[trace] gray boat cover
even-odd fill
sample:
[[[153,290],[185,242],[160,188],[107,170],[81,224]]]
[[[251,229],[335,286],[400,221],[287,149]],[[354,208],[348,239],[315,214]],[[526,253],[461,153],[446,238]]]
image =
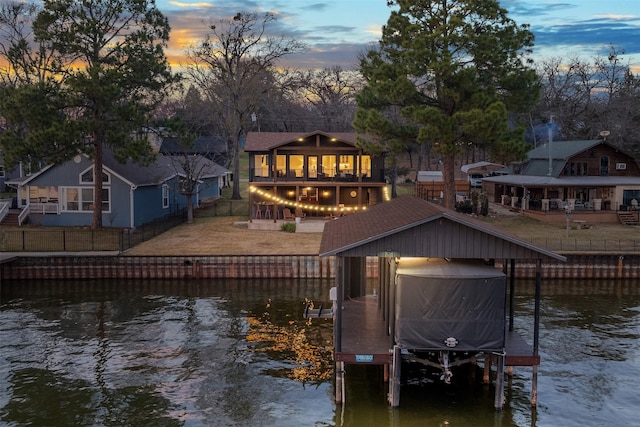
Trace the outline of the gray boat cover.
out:
[[[481,262],[418,258],[402,258],[399,262],[396,279],[397,283],[395,337],[396,342],[401,348],[414,350],[487,351],[503,351],[505,339],[505,297],[506,277],[502,272]]]

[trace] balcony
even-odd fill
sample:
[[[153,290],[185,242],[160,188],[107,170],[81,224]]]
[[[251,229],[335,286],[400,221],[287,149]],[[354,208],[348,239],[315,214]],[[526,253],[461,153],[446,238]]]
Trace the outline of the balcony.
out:
[[[374,182],[379,183],[384,182],[384,169],[374,169],[361,172],[359,176],[351,171],[340,171],[330,170],[323,173],[314,171],[307,173],[302,169],[293,169],[288,171],[282,170],[278,170],[275,177],[269,175],[269,171],[265,171],[264,168],[254,168],[250,170],[250,181],[258,183],[263,182],[277,183],[280,182],[284,183],[301,182],[325,182],[329,183],[344,182]]]

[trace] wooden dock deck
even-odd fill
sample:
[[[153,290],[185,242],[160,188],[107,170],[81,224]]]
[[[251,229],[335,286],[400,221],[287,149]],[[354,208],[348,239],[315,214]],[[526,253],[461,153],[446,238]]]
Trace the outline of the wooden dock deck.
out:
[[[336,361],[351,363],[391,364],[390,346],[390,337],[385,330],[385,322],[378,307],[378,301],[372,296],[356,298],[343,301],[342,322],[342,345],[341,352],[335,354]]]
[[[341,351],[336,353],[335,360],[339,362],[352,363],[389,364],[392,360],[391,351],[392,346],[390,337],[385,329],[385,323],[377,301],[372,295],[360,298],[345,300],[343,304],[342,335],[342,346]],[[540,364],[540,355],[534,355],[531,347],[517,332],[506,332],[506,349],[505,366],[536,366]]]

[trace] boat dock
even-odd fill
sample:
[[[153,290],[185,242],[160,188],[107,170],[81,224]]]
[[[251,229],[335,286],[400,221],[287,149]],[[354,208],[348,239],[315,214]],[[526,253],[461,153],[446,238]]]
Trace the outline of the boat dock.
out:
[[[377,299],[373,295],[343,301],[342,319],[343,323],[342,331],[341,350],[335,354],[335,360],[347,364],[357,364],[361,363],[376,364],[389,364],[393,361],[391,351],[393,347],[390,336],[386,332],[388,327],[381,314]],[[507,331],[505,345],[505,366],[536,366],[540,364],[540,356],[534,354],[533,349],[519,334],[513,331]]]

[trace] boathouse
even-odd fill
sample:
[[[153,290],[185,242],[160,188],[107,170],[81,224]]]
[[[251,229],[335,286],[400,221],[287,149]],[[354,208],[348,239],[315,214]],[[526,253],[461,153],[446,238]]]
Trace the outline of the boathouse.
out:
[[[488,383],[495,363],[495,408],[502,409],[505,368],[516,366],[532,366],[532,406],[537,402],[537,369],[540,363],[539,348],[539,327],[542,260],[566,261],[565,257],[535,246],[498,230],[478,220],[412,196],[404,196],[385,203],[373,206],[367,210],[328,222],[325,226],[320,248],[320,256],[335,256],[336,284],[332,292],[334,303],[334,354],[336,365],[336,402],[344,403],[345,364],[375,364],[384,366],[385,378],[389,380],[388,400],[391,406],[400,406],[400,373],[402,362],[417,362],[440,371],[443,382],[451,381],[451,368],[484,359],[484,381]],[[529,345],[514,329],[514,297],[517,291],[514,272],[517,261],[535,263],[535,313],[532,326],[533,342]],[[366,257],[378,257],[379,278],[372,293],[367,291],[364,274]]]

